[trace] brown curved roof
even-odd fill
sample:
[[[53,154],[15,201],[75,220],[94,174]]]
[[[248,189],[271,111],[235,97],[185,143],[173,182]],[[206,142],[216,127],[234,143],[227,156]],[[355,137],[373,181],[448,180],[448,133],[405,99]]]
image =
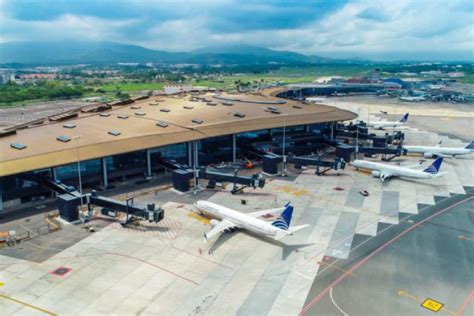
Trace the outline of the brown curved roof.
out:
[[[171,144],[230,134],[276,127],[355,119],[356,115],[351,112],[323,105],[308,105],[286,99],[284,104],[280,104],[282,100],[271,96],[275,92],[271,90],[264,94],[256,95],[251,94],[223,95],[219,98],[209,95],[203,96],[216,105],[209,105],[203,99],[192,103],[190,94],[182,98],[170,97],[155,97],[124,106],[117,106],[107,112],[110,116],[102,116],[98,113],[84,114],[65,123],[77,125],[71,129],[62,127],[65,122],[54,123],[18,130],[17,134],[0,138],[0,176],[9,175],[44,168],[72,163],[78,160],[86,160]],[[73,139],[65,144],[55,139],[62,134]],[[20,150],[9,147],[11,143],[20,143],[26,145],[25,149]],[[281,114],[275,114],[268,111],[268,107],[276,107]],[[120,136],[109,135],[110,130],[120,131]],[[166,122],[168,127],[157,126],[157,122]],[[242,118],[235,116],[236,111],[246,115]],[[203,120],[202,124],[192,123],[193,119]],[[119,119],[118,115],[128,115],[128,119]],[[192,106],[192,109],[185,109],[184,106]],[[232,102],[232,106],[222,104]],[[168,108],[169,112],[159,111]]]

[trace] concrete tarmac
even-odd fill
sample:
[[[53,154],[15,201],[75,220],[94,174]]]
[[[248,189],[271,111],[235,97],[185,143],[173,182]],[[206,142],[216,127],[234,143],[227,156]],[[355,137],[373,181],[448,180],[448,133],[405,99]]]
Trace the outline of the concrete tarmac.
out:
[[[406,216],[399,225],[379,228],[379,233],[376,237],[370,238],[359,235],[354,242],[349,260],[337,260],[326,258],[308,296],[302,315],[428,315],[434,312],[420,306],[427,297],[444,304],[441,311],[445,314],[456,315],[473,289],[474,277],[474,189],[466,195],[457,195],[447,198],[432,206],[426,206],[424,210],[417,215]],[[474,304],[465,304],[464,315],[474,314]]]

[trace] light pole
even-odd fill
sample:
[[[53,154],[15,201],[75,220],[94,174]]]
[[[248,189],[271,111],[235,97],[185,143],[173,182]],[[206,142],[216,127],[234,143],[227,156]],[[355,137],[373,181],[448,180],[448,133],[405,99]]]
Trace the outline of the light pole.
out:
[[[81,204],[81,210],[83,207],[83,196],[82,185],[81,170],[79,152],[79,138],[81,138],[80,134],[72,138],[75,139],[76,143],[77,162],[78,177],[79,187],[79,191],[81,195],[81,200],[80,198]]]
[[[282,177],[286,176],[286,157],[285,153],[286,153],[285,149],[286,143],[286,118],[284,115],[283,120],[283,143],[282,154],[283,158],[282,167],[282,173],[281,175]]]
[[[356,142],[355,155],[355,159],[357,159],[357,155],[359,150],[359,126],[360,120],[356,120]],[[360,107],[358,107],[358,117],[360,117]]]
[[[194,184],[194,188],[193,192],[195,196],[197,194],[198,186],[198,171],[197,167],[198,161],[198,146],[197,141],[193,141],[193,155],[194,159],[193,164],[193,172]]]

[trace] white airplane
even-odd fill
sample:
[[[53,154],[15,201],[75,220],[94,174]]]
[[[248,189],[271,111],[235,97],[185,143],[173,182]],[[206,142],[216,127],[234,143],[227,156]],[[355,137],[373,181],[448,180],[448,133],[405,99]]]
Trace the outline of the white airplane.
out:
[[[367,123],[367,127],[376,129],[393,128],[394,128],[405,125],[408,120],[409,114],[410,113],[405,113],[403,117],[398,121],[383,121],[369,122]]]
[[[426,98],[422,96],[402,96],[398,98],[402,101],[415,102],[423,101],[427,99]]]
[[[395,166],[387,164],[374,162],[363,160],[356,160],[350,164],[357,169],[361,168],[364,169],[368,169],[372,170],[372,176],[380,178],[382,182],[386,179],[393,177],[401,177],[423,179],[432,179],[441,177],[445,173],[438,173],[443,160],[443,158],[441,157],[435,160],[431,165],[426,168],[422,170],[412,169],[421,165],[419,164],[408,166]]]
[[[221,232],[230,232],[240,228],[245,229],[254,233],[278,240],[286,236],[291,235],[295,232],[307,227],[309,225],[302,225],[290,227],[293,210],[293,206],[288,203],[283,207],[272,209],[258,211],[250,213],[242,213],[232,209],[207,201],[197,201],[194,205],[198,210],[221,220],[213,219],[210,222],[212,229],[208,232],[204,234],[204,240],[206,241]],[[282,212],[278,218],[272,222],[268,222],[257,218],[258,217],[278,212]]]
[[[407,150],[407,153],[415,153],[423,155],[425,158],[440,157],[451,157],[453,158],[458,155],[462,155],[474,153],[474,141],[471,141],[471,143],[464,147],[441,147],[441,141],[435,146],[403,146],[403,148]]]

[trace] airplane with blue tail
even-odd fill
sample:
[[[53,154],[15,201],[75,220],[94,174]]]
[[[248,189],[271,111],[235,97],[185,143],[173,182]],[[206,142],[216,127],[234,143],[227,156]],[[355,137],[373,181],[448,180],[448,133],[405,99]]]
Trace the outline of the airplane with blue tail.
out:
[[[237,229],[244,229],[256,234],[279,240],[296,232],[307,227],[308,225],[291,226],[291,222],[294,208],[289,202],[283,207],[258,211],[249,213],[244,213],[207,201],[197,201],[194,205],[199,212],[214,217],[210,221],[212,229],[203,235],[205,242],[219,233],[231,232]],[[258,218],[266,215],[280,213],[276,219],[270,222]]]
[[[408,166],[398,166],[382,163],[375,162],[364,160],[356,160],[349,164],[358,169],[365,169],[372,170],[372,177],[378,177],[382,182],[389,178],[394,177],[400,177],[422,179],[432,179],[439,178],[447,172],[439,172],[443,159],[444,158],[440,157],[435,160],[431,165],[424,169],[417,169],[421,166],[419,163],[414,165]]]
[[[409,114],[410,113],[405,113],[402,118],[398,121],[371,121],[367,123],[367,127],[375,129],[379,129],[381,130],[387,128],[396,128],[404,125],[408,122]]]
[[[470,154],[474,153],[474,141],[470,141],[472,142],[464,147],[441,147],[441,141],[435,146],[403,146],[403,148],[407,150],[407,153],[421,154],[423,157],[428,158],[438,157],[453,158],[457,156],[462,155]]]

